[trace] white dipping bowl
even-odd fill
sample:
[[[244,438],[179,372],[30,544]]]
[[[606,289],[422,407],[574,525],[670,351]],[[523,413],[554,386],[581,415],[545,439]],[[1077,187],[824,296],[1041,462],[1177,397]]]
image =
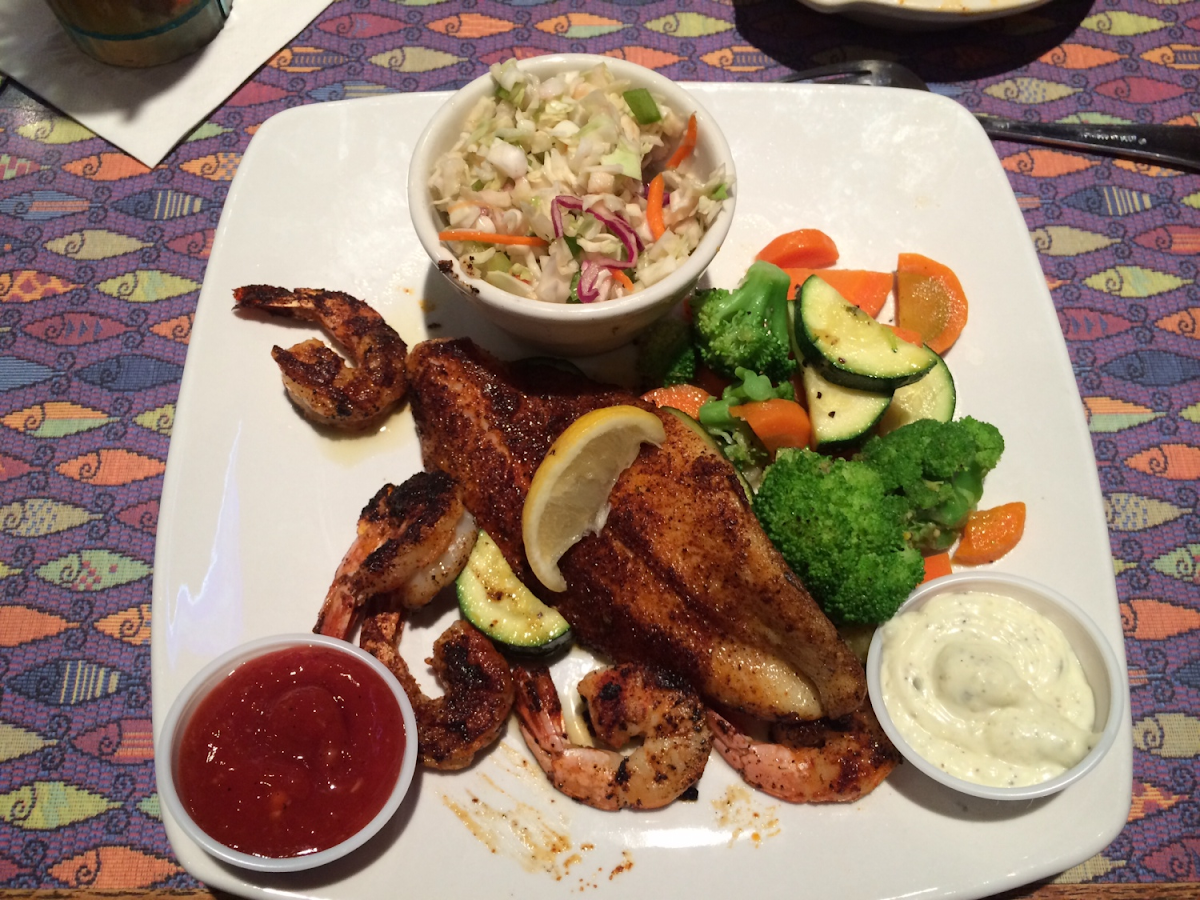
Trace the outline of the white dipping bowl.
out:
[[[460,89],[443,104],[419,138],[410,163],[408,189],[410,213],[416,234],[434,264],[484,317],[502,329],[544,351],[568,356],[583,356],[611,350],[625,344],[691,293],[700,277],[716,255],[731,225],[737,188],[733,156],[719,125],[694,97],[670,79],[637,64],[620,59],[586,54],[562,54],[531,58],[519,63],[520,68],[545,79],[561,72],[588,69],[604,63],[615,77],[658,94],[682,116],[696,114],[698,136],[694,154],[701,172],[723,165],[733,189],[730,197],[687,261],[667,278],[626,298],[589,304],[562,304],[521,298],[465,273],[448,247],[436,235],[447,226],[432,205],[427,182],[437,159],[451,149],[461,134],[463,121],[479,99],[494,91],[491,75],[484,75]]]
[[[411,703],[396,678],[374,657],[352,644],[335,638],[308,633],[279,635],[248,642],[224,654],[207,665],[188,682],[170,708],[155,747],[156,778],[161,802],[185,834],[211,856],[235,866],[256,871],[277,873],[307,870],[335,861],[361,846],[382,829],[398,809],[410,786],[415,773],[418,747],[416,724]],[[214,839],[199,827],[189,814],[178,793],[175,783],[175,763],[181,738],[191,717],[202,700],[233,671],[246,662],[282,650],[306,646],[320,646],[343,653],[364,663],[389,687],[400,709],[405,732],[405,745],[399,774],[383,807],[367,825],[340,843],[324,850],[300,856],[272,858],[249,854],[230,847]]]
[[[1109,643],[1087,614],[1057,591],[1026,578],[1009,574],[964,572],[938,578],[916,588],[896,614],[920,608],[935,596],[953,592],[985,592],[1011,597],[1047,618],[1060,629],[1079,658],[1085,676],[1094,694],[1096,743],[1084,758],[1071,768],[1051,779],[1035,784],[1016,787],[998,787],[979,784],[949,774],[919,754],[896,727],[882,695],[881,670],[884,655],[882,629],[876,631],[871,642],[867,659],[867,678],[870,701],[883,729],[901,754],[916,768],[935,781],[968,795],[993,800],[1029,800],[1059,792],[1091,771],[1111,748],[1122,731],[1124,694],[1120,664]]]

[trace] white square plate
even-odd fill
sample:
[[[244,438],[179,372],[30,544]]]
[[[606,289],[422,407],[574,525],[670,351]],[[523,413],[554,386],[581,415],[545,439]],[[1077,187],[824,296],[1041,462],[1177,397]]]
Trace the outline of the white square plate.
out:
[[[353,536],[357,513],[382,483],[401,481],[421,466],[410,412],[397,413],[378,434],[332,438],[301,419],[285,397],[269,349],[309,337],[311,329],[232,314],[232,289],[252,283],[343,289],[376,306],[411,345],[429,335],[469,335],[504,358],[526,351],[476,318],[434,271],[411,231],[405,191],[407,163],[417,136],[445,94],[415,94],[302,107],[271,118],[256,135],[231,186],[199,303],[171,443],[159,524],[153,603],[153,702],[156,735],[178,690],[206,661],[241,641],[311,627],[335,567]],[[652,813],[600,813],[557,794],[535,768],[514,725],[500,744],[464,773],[420,772],[400,813],[386,831],[340,865],[297,876],[268,877],[226,868],[188,841],[168,816],[166,828],[181,864],[206,885],[244,895],[324,898],[510,896],[533,900],[586,889],[610,896],[834,896],[847,900],[912,896],[972,898],[1003,891],[1074,866],[1103,848],[1121,831],[1130,803],[1132,745],[1124,741],[1082,782],[1045,801],[1004,805],[958,796],[902,765],[875,793],[849,806],[792,806],[751,790],[715,755],[693,801]],[[1048,582],[1092,614],[1122,660],[1122,634],[1096,467],[1068,356],[1036,254],[1002,168],[979,125],[952,100],[912,91],[819,86],[706,84],[689,86],[724,127],[738,164],[737,218],[710,274],[713,285],[733,286],[769,237],[799,227],[821,227],[838,242],[844,266],[892,270],[899,251],[921,252],[953,267],[971,299],[970,324],[946,359],[959,385],[959,411],[996,423],[1009,447],[986,487],[985,506],[1024,499],[1030,512],[1025,539],[997,568]],[[401,647],[416,662],[456,611],[443,605],[413,623]],[[582,362],[593,373],[621,381],[630,370],[630,354],[620,351]],[[558,667],[569,678],[588,662],[581,651]]]

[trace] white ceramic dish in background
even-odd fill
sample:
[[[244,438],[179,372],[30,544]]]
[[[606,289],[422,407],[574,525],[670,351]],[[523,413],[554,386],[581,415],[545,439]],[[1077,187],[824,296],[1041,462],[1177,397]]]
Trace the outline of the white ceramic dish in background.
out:
[[[939,30],[960,27],[1026,12],[1043,5],[1050,0],[799,0],[805,5],[818,12],[843,15],[865,24],[904,31]]]
[[[415,719],[410,701],[394,676],[374,657],[346,641],[311,633],[276,635],[255,640],[236,647],[208,664],[180,690],[169,710],[155,744],[155,765],[159,796],[163,806],[189,838],[214,858],[238,867],[264,873],[298,872],[330,864],[362,846],[379,832],[397,812],[411,784],[416,768],[418,745]],[[176,790],[174,778],[174,765],[180,741],[193,713],[214,688],[244,663],[278,651],[304,646],[318,646],[342,653],[363,663],[390,688],[401,711],[405,732],[405,743],[400,771],[383,807],[364,828],[337,845],[315,853],[287,858],[267,858],[238,851],[214,839],[201,829],[188,813]]]
[[[1095,700],[1095,732],[1100,733],[1095,745],[1081,761],[1061,775],[1040,783],[1017,787],[998,787],[974,783],[949,774],[915,750],[895,724],[882,694],[881,671],[886,654],[881,629],[876,631],[870,645],[867,662],[868,689],[872,705],[885,732],[909,762],[930,778],[965,794],[990,800],[1032,800],[1059,792],[1090,773],[1112,748],[1119,735],[1127,732],[1123,709],[1125,701],[1124,673],[1109,643],[1090,617],[1058,591],[1024,577],[998,572],[958,572],[921,585],[910,595],[897,614],[920,609],[934,597],[954,592],[985,592],[1010,597],[1043,615],[1061,630],[1079,659]]]
[[[450,150],[462,132],[462,124],[477,102],[495,91],[491,75],[485,75],[464,86],[437,110],[416,144],[407,178],[410,211],[416,236],[432,260],[453,266],[447,277],[490,322],[548,352],[579,356],[609,351],[629,341],[687,296],[717,253],[731,225],[738,190],[733,157],[719,125],[694,96],[669,79],[649,69],[621,59],[585,54],[565,54],[537,57],[520,62],[521,68],[544,80],[562,72],[585,71],[604,63],[615,77],[658,94],[684,118],[693,113],[697,119],[697,143],[693,154],[700,172],[710,172],[723,165],[732,185],[732,194],[688,260],[666,279],[622,299],[590,304],[558,304],[524,299],[465,273],[456,257],[437,235],[446,226],[429,199],[428,179],[438,158]]]
[[[402,95],[300,107],[272,118],[256,133],[232,182],[200,297],[178,404],[159,517],[153,600],[152,673],[156,733],[172,700],[196,670],[231,646],[263,635],[310,629],[363,505],[386,481],[399,482],[422,465],[410,413],[396,414],[377,434],[335,439],[304,421],[286,399],[270,349],[320,332],[231,313],[232,288],[249,283],[339,288],[373,303],[411,345],[427,336],[470,336],[504,358],[530,353],[529,347],[489,324],[435,271],[409,225],[405,188],[409,156],[425,124],[448,94]],[[903,765],[873,794],[851,805],[792,806],[751,790],[715,755],[700,783],[698,800],[650,813],[603,813],[566,800],[550,788],[512,725],[498,746],[463,773],[419,772],[395,823],[356,855],[318,871],[321,880],[258,875],[220,865],[186,836],[168,811],[164,822],[180,863],[209,887],[265,899],[358,900],[403,891],[416,897],[501,896],[554,900],[573,890],[595,898],[752,895],[758,900],[793,897],[802,882],[808,894],[860,900],[916,896],[962,900],[996,894],[1068,869],[1103,849],[1122,830],[1130,804],[1132,741],[1120,741],[1090,775],[1051,799],[1001,806],[948,790]],[[797,85],[688,85],[723,128],[739,166],[739,211],[708,278],[717,286],[733,286],[768,239],[794,227],[822,227],[837,240],[845,267],[890,269],[901,250],[923,253],[953,266],[971,297],[971,321],[948,357],[962,412],[995,422],[1008,440],[1004,459],[987,480],[986,504],[1025,500],[1029,510],[1025,541],[994,568],[1025,574],[1074,597],[1116,649],[1123,641],[1108,535],[1091,442],[1063,337],[1026,225],[990,142],[968,112],[944,97],[913,91]],[[448,602],[406,627],[400,649],[419,679],[432,641],[458,613]],[[591,373],[618,380],[632,377],[632,350],[624,349],[580,363]],[[569,687],[571,657],[553,668],[561,688]]]

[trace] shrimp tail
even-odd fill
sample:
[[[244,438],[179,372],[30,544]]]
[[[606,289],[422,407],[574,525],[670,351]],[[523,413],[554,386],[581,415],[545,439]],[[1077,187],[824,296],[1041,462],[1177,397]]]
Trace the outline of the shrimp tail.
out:
[[[712,743],[703,708],[694,692],[658,671],[635,663],[589,673],[579,684],[580,695],[586,703],[597,737],[616,748],[637,737],[643,742],[626,756],[616,750],[572,745],[565,731],[561,702],[547,667],[515,667],[516,698],[514,703],[523,737],[537,762],[560,792],[595,808],[612,811],[623,808],[654,809],[668,805],[694,785],[705,769]]]
[[[771,729],[771,741],[756,741],[716,711],[709,710],[708,715],[718,753],[752,786],[780,799],[796,803],[850,802],[861,798],[879,786],[900,761],[900,756],[887,738],[872,711],[867,708],[839,718],[800,723],[775,723]]]
[[[384,484],[359,514],[355,538],[338,567],[314,627],[315,632],[348,639],[359,620],[362,605],[371,598],[385,593],[405,609],[417,609],[430,601],[444,585],[455,579],[465,564],[478,534],[474,519],[462,503],[460,485],[446,473],[438,472],[418,472],[400,485]]]

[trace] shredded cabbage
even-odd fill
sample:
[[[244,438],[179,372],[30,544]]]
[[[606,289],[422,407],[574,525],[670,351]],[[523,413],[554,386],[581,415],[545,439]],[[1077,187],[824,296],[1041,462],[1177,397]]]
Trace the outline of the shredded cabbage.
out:
[[[687,119],[652,92],[661,119],[640,125],[623,96],[632,85],[615,78],[603,64],[587,71],[558,74],[543,81],[523,70],[511,59],[491,67],[494,93],[480,100],[467,116],[457,143],[436,164],[429,181],[432,197],[449,228],[543,238],[545,245],[523,246],[464,240],[449,242],[465,272],[519,296],[550,302],[596,302],[621,297],[662,280],[682,265],[720,212],[731,187],[722,166],[708,173],[697,172],[694,154],[677,167],[663,172],[667,196],[663,211],[664,235],[654,241],[646,217],[645,183],[662,168],[684,134]],[[633,283],[632,291],[613,273],[618,269]]]

